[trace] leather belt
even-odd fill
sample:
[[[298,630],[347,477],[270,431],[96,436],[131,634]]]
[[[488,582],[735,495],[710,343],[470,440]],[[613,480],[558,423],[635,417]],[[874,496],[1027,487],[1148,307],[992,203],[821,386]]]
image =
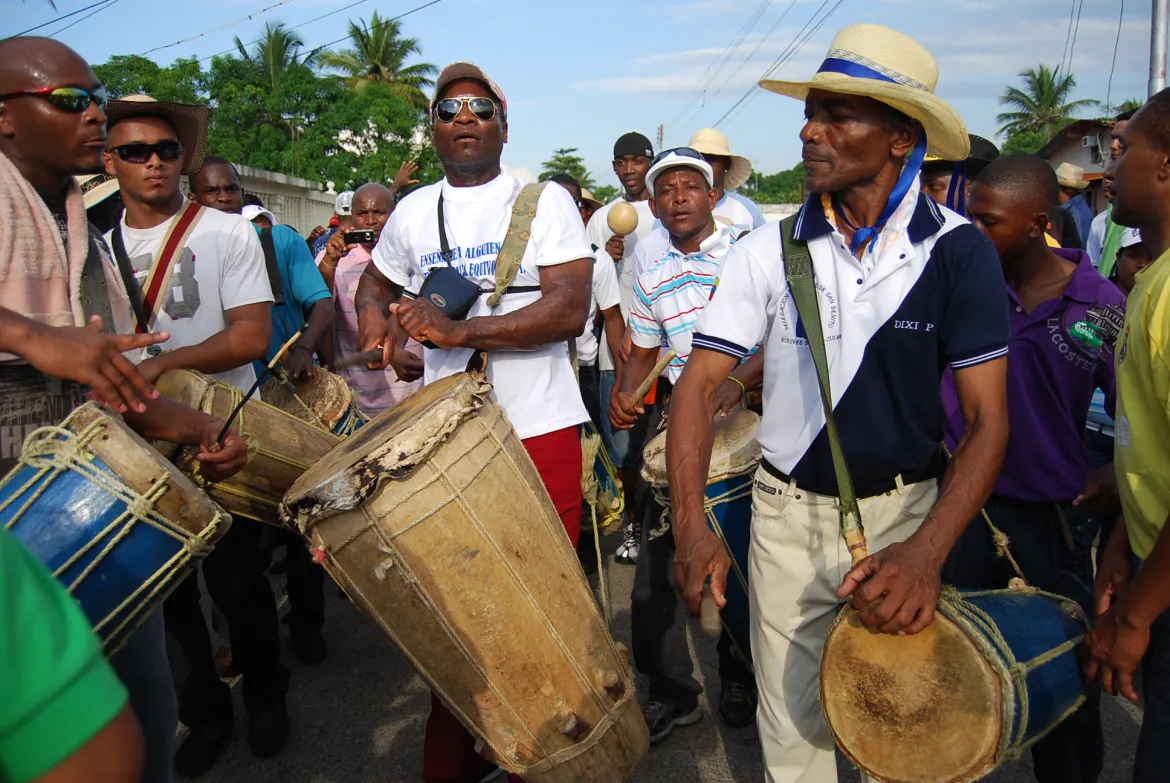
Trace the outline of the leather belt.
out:
[[[940,449],[923,468],[917,470],[901,472],[900,477],[904,486],[930,480],[937,480],[944,475],[947,464],[947,458],[944,452]],[[855,494],[858,499],[873,497],[889,493],[897,488],[896,477],[886,480],[855,483]],[[797,486],[809,492],[836,497],[838,493],[837,485],[813,486],[796,480]],[[782,482],[788,483],[794,481],[792,477],[777,468],[766,460],[762,460],[761,465],[767,473]]]

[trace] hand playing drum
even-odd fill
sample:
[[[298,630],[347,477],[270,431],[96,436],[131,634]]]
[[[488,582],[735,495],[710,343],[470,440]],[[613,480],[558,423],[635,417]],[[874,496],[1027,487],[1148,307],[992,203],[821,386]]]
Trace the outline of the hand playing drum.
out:
[[[904,635],[918,633],[931,624],[941,591],[941,567],[943,559],[934,547],[916,535],[904,542],[893,544],[861,561],[847,573],[836,595],[843,599],[852,597],[851,606],[858,611],[861,622],[868,627],[883,633]]]

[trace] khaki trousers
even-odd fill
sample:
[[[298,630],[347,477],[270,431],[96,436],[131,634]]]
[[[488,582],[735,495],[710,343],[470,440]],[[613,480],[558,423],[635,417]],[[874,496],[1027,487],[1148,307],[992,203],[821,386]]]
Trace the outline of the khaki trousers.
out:
[[[836,783],[837,773],[833,739],[822,713],[819,697],[819,668],[821,652],[832,623],[843,604],[835,595],[852,562],[840,533],[837,498],[808,492],[793,482],[783,483],[760,468],[755,475],[749,572],[752,631],[751,642],[759,692],[758,726],[769,783]],[[937,497],[937,481],[926,481],[907,486],[900,486],[888,494],[860,500],[860,510],[871,554],[891,544],[905,540],[918,529]]]

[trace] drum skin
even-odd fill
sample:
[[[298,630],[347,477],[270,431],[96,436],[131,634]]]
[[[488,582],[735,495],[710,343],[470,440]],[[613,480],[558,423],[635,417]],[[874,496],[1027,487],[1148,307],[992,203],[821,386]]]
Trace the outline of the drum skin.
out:
[[[206,492],[235,517],[243,517],[279,527],[279,505],[282,495],[307,468],[336,445],[341,439],[319,427],[308,424],[291,414],[253,398],[248,401],[232,426],[248,442],[248,462],[238,473],[226,480],[205,485]],[[176,370],[162,374],[155,385],[160,392],[183,404],[226,421],[242,393],[233,387],[194,371]],[[201,483],[195,472],[197,465],[193,450],[186,448],[174,454],[175,464],[187,475]]]
[[[291,382],[296,390],[295,396],[282,382],[274,378],[262,383],[261,396],[264,402],[280,409],[306,422],[325,429],[340,437],[347,437],[369,420],[358,408],[355,395],[343,378],[319,367],[312,367],[308,378]]]
[[[25,461],[0,482],[0,522],[59,578],[87,614],[110,656],[196,565],[230,526],[231,518],[124,423],[92,402],[85,404],[68,417],[59,428],[80,435],[93,426],[100,430],[77,449],[88,458],[85,468],[102,476],[99,482],[74,469],[57,470],[42,464],[64,441],[51,435],[31,437],[25,444]],[[125,519],[129,506],[118,493],[141,497],[165,484],[165,488],[152,504],[154,522],[167,521],[177,529],[178,536],[164,532],[165,525]],[[182,537],[189,536],[193,545],[185,549]]]
[[[311,548],[358,606],[388,633],[450,710],[477,738],[481,754],[532,783],[614,783],[632,777],[650,743],[625,652],[610,638],[563,527],[531,461],[504,414],[488,396],[491,386],[464,372],[428,386],[370,422],[309,470],[286,494],[283,512],[309,538]]]
[[[959,783],[978,779],[1021,754],[1027,743],[1046,734],[1083,701],[1083,680],[1074,649],[1067,649],[1046,663],[1030,665],[1023,686],[1011,677],[1012,658],[1023,666],[1077,639],[1086,632],[1079,608],[1073,602],[1054,599],[1022,589],[944,595],[932,624],[919,634],[893,637],[863,627],[852,609],[842,612],[833,626],[822,654],[820,683],[823,710],[839,747],[861,770],[887,783]],[[972,622],[971,606],[991,623]],[[1026,726],[1022,717],[1027,702]]]
[[[714,424],[713,446],[706,495],[710,508],[707,513],[708,525],[720,537],[732,558],[732,567],[728,575],[725,595],[727,603],[719,612],[723,625],[741,652],[750,659],[750,609],[748,591],[748,556],[751,534],[752,476],[761,458],[761,449],[755,437],[760,421],[758,413],[736,408],[725,418],[717,418]],[[668,497],[666,462],[666,434],[665,430],[649,442],[644,451],[643,477],[654,487],[662,492],[664,498]]]

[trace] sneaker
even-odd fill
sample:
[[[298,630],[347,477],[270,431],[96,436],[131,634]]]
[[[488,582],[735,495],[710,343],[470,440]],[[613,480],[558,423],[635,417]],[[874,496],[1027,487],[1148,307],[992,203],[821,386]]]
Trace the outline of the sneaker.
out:
[[[757,705],[757,693],[756,688],[736,681],[727,681],[723,683],[719,706],[720,717],[724,724],[730,728],[736,729],[745,728],[755,721]]]
[[[261,759],[271,758],[279,753],[287,742],[289,731],[289,720],[285,702],[283,698],[271,703],[262,705],[250,713],[248,741],[253,755]]]
[[[630,565],[636,564],[640,546],[640,531],[632,524],[626,528],[623,540],[615,552],[615,563]]]
[[[671,732],[675,726],[687,726],[697,724],[702,718],[701,707],[697,704],[689,711],[685,711],[677,705],[656,701],[650,701],[642,710],[644,718],[649,728],[651,744],[655,744],[665,739]]]
[[[201,776],[213,766],[224,746],[230,738],[233,730],[232,721],[224,723],[213,723],[192,727],[174,757],[173,768],[176,775],[187,778],[195,778]]]

